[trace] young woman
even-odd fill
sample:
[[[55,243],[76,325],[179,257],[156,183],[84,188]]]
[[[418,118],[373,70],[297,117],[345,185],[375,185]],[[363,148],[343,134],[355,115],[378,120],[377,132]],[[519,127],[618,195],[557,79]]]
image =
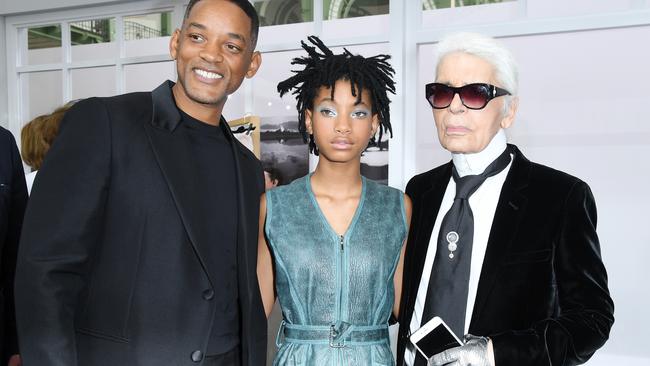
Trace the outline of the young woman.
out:
[[[367,58],[345,51],[341,54],[333,54],[317,37],[308,37],[314,47],[301,42],[308,56],[294,59],[292,64],[304,65],[304,69],[277,85],[281,96],[293,89],[299,113],[299,129],[309,140],[310,150],[320,157],[315,172],[289,184],[269,191],[261,199],[258,269],[259,281],[267,317],[271,310],[277,293],[284,317],[276,342],[279,348],[273,365],[395,365],[388,338],[388,323],[391,313],[397,315],[403,264],[402,256],[410,218],[411,204],[409,198],[399,191],[365,179],[360,173],[360,156],[376,132],[391,131],[387,92],[394,92],[393,70],[386,60],[390,57],[383,55]]]

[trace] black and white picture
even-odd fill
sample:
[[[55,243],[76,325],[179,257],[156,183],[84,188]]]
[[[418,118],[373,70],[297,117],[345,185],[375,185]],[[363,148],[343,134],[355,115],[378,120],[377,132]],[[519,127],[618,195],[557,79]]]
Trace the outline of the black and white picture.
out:
[[[264,166],[270,166],[279,171],[282,177],[281,184],[287,184],[296,179],[305,175],[309,172],[309,158],[308,145],[304,143],[301,135],[298,129],[298,122],[291,117],[284,116],[280,117],[261,117],[261,124],[260,138],[261,142],[261,160]]]
[[[361,162],[361,174],[367,178],[371,179],[385,185],[388,185],[388,158],[389,150],[388,152],[389,134],[384,134],[380,142],[377,134],[376,138],[371,141],[367,149],[362,153]]]

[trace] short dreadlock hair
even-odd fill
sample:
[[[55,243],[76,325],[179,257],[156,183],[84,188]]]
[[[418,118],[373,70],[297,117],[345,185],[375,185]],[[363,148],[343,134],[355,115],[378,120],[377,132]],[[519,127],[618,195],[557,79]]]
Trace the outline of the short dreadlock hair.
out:
[[[380,124],[379,135],[380,142],[384,132],[388,131],[392,138],[392,129],[390,121],[388,90],[395,95],[395,84],[392,78],[394,70],[387,61],[391,56],[382,54],[367,58],[359,55],[354,55],[346,49],[340,54],[334,54],[317,36],[311,36],[307,38],[314,46],[310,46],[301,40],[302,48],[307,52],[307,56],[294,58],[290,64],[306,66],[301,71],[293,70],[295,75],[279,83],[277,89],[281,96],[294,89],[292,94],[296,97],[299,116],[298,127],[305,142],[309,142],[310,153],[319,154],[312,134],[307,133],[305,121],[306,110],[313,110],[313,102],[320,88],[326,87],[331,89],[332,100],[334,97],[335,85],[338,80],[348,80],[351,85],[351,94],[357,98],[357,103],[361,102],[362,90],[368,90],[371,96],[372,104],[372,113],[377,115]]]

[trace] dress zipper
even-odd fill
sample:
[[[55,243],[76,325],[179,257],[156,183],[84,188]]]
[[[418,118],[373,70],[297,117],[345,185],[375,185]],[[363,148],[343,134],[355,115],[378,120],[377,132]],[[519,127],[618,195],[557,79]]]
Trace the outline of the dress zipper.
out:
[[[340,255],[339,259],[340,267],[339,274],[340,272],[339,295],[339,305],[337,317],[339,323],[342,321],[343,292],[344,283],[345,279],[344,276],[345,271],[344,269],[345,265],[344,256],[344,235],[339,235],[340,251]],[[339,362],[339,366],[344,364],[343,351],[340,347],[337,350]]]

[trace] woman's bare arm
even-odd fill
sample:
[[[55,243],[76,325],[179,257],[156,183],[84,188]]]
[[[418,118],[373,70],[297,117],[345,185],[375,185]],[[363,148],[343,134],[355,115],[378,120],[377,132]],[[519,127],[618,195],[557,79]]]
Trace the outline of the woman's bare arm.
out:
[[[264,231],[266,216],[266,199],[265,194],[262,194],[260,201],[260,214],[259,221],[258,244],[258,250],[257,273],[260,290],[265,312],[267,317],[270,315],[275,301],[274,283],[273,260],[269,248],[267,244]]]
[[[407,239],[405,238],[401,251],[399,260],[394,277],[394,287],[395,297],[393,311],[395,318],[397,318],[399,314],[400,301],[401,297],[402,287],[403,272],[405,251],[406,251]],[[412,203],[410,197],[404,193],[404,207],[406,215],[406,219],[407,231],[410,225],[412,209]],[[408,238],[408,231],[407,236]]]

